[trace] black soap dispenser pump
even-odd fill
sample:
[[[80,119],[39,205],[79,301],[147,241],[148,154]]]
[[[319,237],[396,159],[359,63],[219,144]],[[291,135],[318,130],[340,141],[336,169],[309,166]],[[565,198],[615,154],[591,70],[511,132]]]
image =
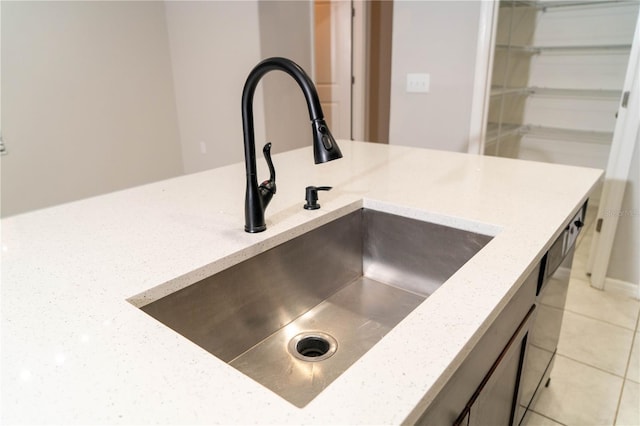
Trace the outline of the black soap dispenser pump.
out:
[[[319,209],[321,206],[317,203],[318,197],[317,191],[328,191],[332,189],[332,187],[326,186],[317,187],[313,186],[307,186],[305,189],[306,193],[305,200],[306,198],[306,203],[303,207],[308,210],[312,210]]]

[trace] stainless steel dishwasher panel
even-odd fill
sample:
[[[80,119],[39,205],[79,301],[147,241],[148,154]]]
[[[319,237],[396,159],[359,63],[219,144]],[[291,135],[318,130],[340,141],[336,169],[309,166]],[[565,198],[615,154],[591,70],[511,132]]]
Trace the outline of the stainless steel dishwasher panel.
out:
[[[520,413],[516,424],[522,422],[527,411],[534,404],[542,389],[549,385],[550,375],[552,370],[560,334],[575,249],[575,242],[584,222],[586,203],[572,219],[542,259],[538,283],[536,301],[538,312],[529,337],[527,356],[523,373],[520,397]]]

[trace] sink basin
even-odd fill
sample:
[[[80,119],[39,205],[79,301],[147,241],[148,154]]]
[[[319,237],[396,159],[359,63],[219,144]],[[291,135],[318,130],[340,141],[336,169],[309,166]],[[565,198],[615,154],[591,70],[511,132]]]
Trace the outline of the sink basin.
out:
[[[491,240],[489,236],[362,208],[141,308],[145,312],[297,406],[302,408],[363,355]]]

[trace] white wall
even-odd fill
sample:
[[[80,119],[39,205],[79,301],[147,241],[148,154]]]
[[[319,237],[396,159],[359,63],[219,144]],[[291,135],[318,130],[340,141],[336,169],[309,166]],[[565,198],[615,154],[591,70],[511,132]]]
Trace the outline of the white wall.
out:
[[[256,1],[175,2],[171,1],[165,3],[181,142],[185,173],[196,172],[240,161],[244,158],[242,141],[241,96],[246,76],[260,59],[258,7]],[[262,108],[255,108],[256,141],[264,137],[264,117]],[[256,91],[255,106],[262,105],[262,90]]]
[[[216,1],[212,2],[166,2],[166,12],[170,43],[184,168],[187,174],[244,160],[241,112],[241,96],[246,78],[253,67],[264,58],[272,56],[288,56],[309,72],[311,68],[311,39],[309,2]],[[260,83],[254,99],[254,112],[256,148],[260,157],[262,145],[268,140],[273,141],[273,153],[288,150],[310,143],[310,124],[302,92],[290,77],[280,72],[270,72]]]
[[[467,152],[472,99],[480,8],[480,1],[423,1],[419,2],[396,0],[394,4],[389,143],[463,152]],[[405,93],[406,73],[422,72],[430,74],[431,84],[430,92],[426,94]]]
[[[260,85],[263,87],[265,124],[266,134],[265,138],[256,138],[256,149],[260,150],[266,141],[273,142],[272,151],[276,153],[311,145],[312,141],[311,124],[305,99],[301,90],[295,81],[283,72],[275,71],[266,75]],[[313,27],[311,19],[313,5],[311,1],[271,1],[259,1],[260,51],[262,58],[279,56],[291,59],[300,66],[313,78],[312,71],[312,35]],[[309,158],[309,166],[313,165],[313,159]]]
[[[2,216],[9,215],[96,195],[186,173],[195,172],[243,160],[242,129],[240,103],[243,85],[251,69],[264,57],[278,55],[292,58],[310,73],[311,69],[311,2],[292,2],[225,1],[205,2],[6,2],[2,3],[3,66],[2,81],[2,135],[10,155],[2,157]],[[310,126],[305,102],[300,90],[290,77],[274,71],[259,85],[254,102],[257,147],[270,139],[274,144],[274,153],[310,144]],[[265,109],[269,114],[265,131]],[[264,98],[263,89],[271,94]]]
[[[2,157],[2,217],[174,176],[182,173],[182,167],[163,3],[156,2],[18,2],[2,1],[2,133],[9,154]]]

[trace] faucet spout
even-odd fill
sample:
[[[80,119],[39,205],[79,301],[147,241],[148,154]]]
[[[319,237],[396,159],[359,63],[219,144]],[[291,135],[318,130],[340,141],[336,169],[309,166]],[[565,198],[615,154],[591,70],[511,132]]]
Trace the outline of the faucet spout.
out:
[[[265,210],[275,191],[275,178],[273,191],[266,191],[263,185],[259,187],[257,182],[254,126],[253,115],[253,99],[255,91],[259,82],[264,75],[273,70],[283,71],[290,75],[298,84],[302,91],[306,101],[312,126],[312,130],[314,158],[316,164],[342,158],[342,154],[325,121],[319,98],[314,84],[302,68],[292,61],[286,58],[274,57],[262,61],[253,68],[246,80],[242,95],[242,114],[246,175],[247,183],[245,199],[245,231],[252,233],[261,232],[266,229],[265,216]],[[269,164],[271,173],[275,175],[273,165]],[[271,162],[270,157],[266,161]]]

